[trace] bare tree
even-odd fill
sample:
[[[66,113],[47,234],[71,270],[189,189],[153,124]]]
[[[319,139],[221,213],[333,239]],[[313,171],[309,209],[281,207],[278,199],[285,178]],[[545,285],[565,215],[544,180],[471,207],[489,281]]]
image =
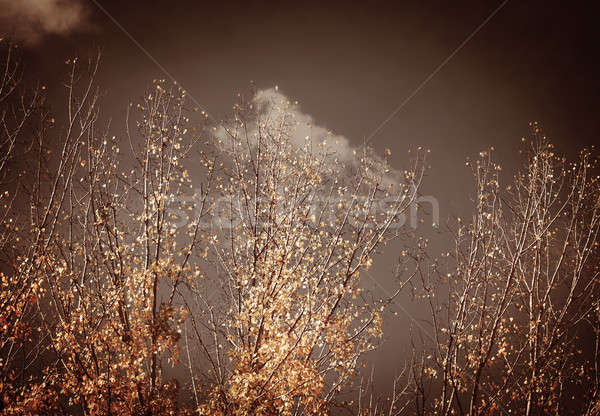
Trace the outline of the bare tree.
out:
[[[442,267],[428,268],[421,273],[425,297],[431,309],[434,345],[429,362],[424,363],[425,376],[418,379],[421,413],[434,411],[444,414],[560,414],[590,412],[597,399],[597,352],[585,348],[598,336],[588,330],[597,328],[598,276],[598,241],[600,197],[596,159],[589,150],[582,151],[577,161],[572,163],[555,153],[554,147],[534,123],[533,138],[525,152],[525,165],[504,188],[501,184],[501,167],[491,160],[491,152],[483,152],[473,166],[476,183],[473,219],[467,226],[459,221],[455,256],[450,256],[455,265],[449,273],[441,273]],[[428,384],[435,393],[426,394],[423,385]]]
[[[28,255],[28,243],[36,236],[28,229],[29,218],[23,214],[25,206],[21,202],[26,193],[28,184],[26,178],[35,173],[30,168],[29,163],[42,153],[43,146],[38,140],[47,124],[46,114],[43,109],[44,87],[38,86],[32,89],[25,88],[22,84],[23,71],[20,59],[18,47],[9,40],[0,38],[0,51],[2,55],[2,62],[0,66],[0,216],[2,220],[0,232],[0,393],[6,398],[11,399],[15,393],[15,385],[23,385],[22,369],[25,364],[22,360],[30,343],[31,333],[31,313],[38,294],[39,284],[33,281],[23,274],[18,264],[21,258]],[[3,400],[0,404],[2,410]]]
[[[69,102],[69,126],[75,119],[79,128],[72,141],[66,140],[61,158],[71,174],[60,186],[62,192],[58,232],[51,242],[43,273],[47,283],[48,303],[39,310],[54,361],[49,367],[46,383],[67,394],[69,406],[78,406],[84,414],[103,412],[122,414],[165,414],[177,411],[177,383],[163,374],[164,363],[177,360],[181,325],[185,318],[181,305],[176,304],[175,293],[179,284],[195,276],[190,260],[199,239],[193,237],[186,239],[172,224],[167,207],[171,196],[187,190],[187,173],[179,163],[191,142],[184,127],[186,123],[184,91],[157,81],[138,107],[140,114],[135,133],[130,135],[131,155],[121,160],[119,142],[96,130],[97,109],[93,81],[97,61],[93,61],[89,82],[82,85],[81,93]],[[184,242],[184,255],[176,246]],[[75,91],[75,78],[71,78],[71,90]],[[124,169],[122,163],[127,163],[134,169]],[[65,406],[60,401],[54,406]]]
[[[225,158],[222,171],[216,178],[219,205],[212,218],[217,218],[207,249],[219,281],[212,284],[214,303],[197,293],[193,299],[198,305],[190,313],[198,348],[210,365],[206,373],[210,390],[207,403],[200,405],[201,413],[230,415],[326,414],[333,408],[339,393],[352,378],[363,353],[372,349],[381,333],[382,312],[387,300],[378,300],[366,295],[360,287],[360,272],[371,265],[373,253],[391,234],[398,217],[410,207],[422,176],[422,159],[393,184],[389,178],[392,173],[386,161],[363,149],[350,162],[335,152],[335,144],[327,142],[327,137],[307,137],[300,146],[294,132],[297,126],[290,103],[249,101],[237,105],[234,119],[216,132],[218,153]],[[194,310],[205,312],[196,317]],[[198,322],[207,322],[201,330]]]
[[[35,151],[27,173],[28,217],[10,230],[14,236],[12,269],[3,274],[3,333],[2,389],[5,413],[160,414],[325,414],[341,403],[339,392],[347,389],[364,352],[374,349],[381,334],[382,311],[391,299],[376,299],[360,288],[360,271],[371,266],[373,253],[393,234],[397,220],[413,203],[423,174],[422,156],[405,172],[393,172],[386,161],[365,148],[350,158],[340,155],[326,137],[310,137],[299,146],[292,111],[279,103],[243,102],[236,106],[233,120],[211,130],[204,129],[207,116],[200,112],[200,129],[193,134],[189,119],[195,112],[186,105],[186,93],[180,87],[156,80],[135,109],[134,128],[118,139],[99,126],[99,93],[95,81],[99,60],[98,55],[82,65],[78,59],[69,60],[64,123],[47,118],[32,135]],[[7,61],[7,92],[18,73]],[[10,130],[4,145],[15,149],[18,130]],[[28,329],[15,338],[22,322]],[[175,377],[183,369],[188,377]]]
[[[418,154],[406,171],[396,171],[370,148],[343,149],[328,135],[299,137],[300,126],[293,103],[241,97],[230,120],[212,126],[207,115],[188,105],[184,89],[157,79],[136,107],[129,105],[127,131],[117,138],[100,125],[99,90],[95,80],[100,57],[68,60],[65,115],[57,122],[44,107],[44,86],[27,90],[21,86],[22,71],[13,44],[0,40],[4,58],[0,82],[0,278],[0,370],[1,412],[8,414],[112,414],[319,415],[345,411],[358,415],[443,414],[600,414],[598,266],[600,199],[597,159],[591,150],[583,150],[573,164],[559,156],[535,123],[526,146],[522,168],[502,186],[505,174],[487,150],[472,165],[476,185],[472,219],[457,224],[455,249],[440,261],[428,262],[423,240],[413,240],[419,293],[429,308],[431,331],[421,331],[423,350],[413,338],[413,357],[395,381],[387,401],[374,391],[374,376],[358,378],[359,362],[381,341],[383,313],[402,288],[388,298],[378,298],[361,286],[361,275],[372,265],[374,254],[398,233],[402,216],[415,205],[424,170],[424,155]],[[353,389],[356,401],[344,400]]]
[[[419,152],[406,171],[396,171],[371,149],[339,147],[330,135],[300,137],[294,103],[241,96],[230,120],[212,126],[207,115],[188,105],[184,89],[157,79],[136,107],[129,105],[126,133],[114,137],[100,123],[99,89],[95,82],[100,55],[83,63],[69,59],[64,116],[57,122],[44,107],[45,87],[23,88],[21,67],[13,44],[0,39],[4,59],[0,76],[0,327],[0,409],[7,414],[110,414],[319,415],[345,411],[363,416],[413,414],[600,414],[600,328],[599,279],[600,179],[594,150],[583,150],[574,163],[559,155],[535,123],[518,172],[508,179],[487,150],[471,165],[476,183],[472,219],[457,222],[455,249],[440,261],[429,262],[423,240],[413,240],[419,291],[429,310],[431,331],[421,330],[423,348],[413,339],[413,356],[394,383],[387,401],[374,391],[374,376],[358,378],[359,363],[381,342],[383,313],[402,288],[388,298],[377,298],[361,285],[361,275],[371,266],[375,253],[397,234],[403,214],[415,207],[424,169],[424,157]],[[354,390],[356,401],[344,400]]]

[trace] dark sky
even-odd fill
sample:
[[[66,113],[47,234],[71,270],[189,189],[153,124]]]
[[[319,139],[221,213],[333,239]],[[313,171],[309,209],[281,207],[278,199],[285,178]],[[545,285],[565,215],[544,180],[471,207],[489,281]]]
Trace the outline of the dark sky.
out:
[[[315,3],[267,2],[130,1],[96,0],[217,119],[227,114],[234,101],[234,93],[245,90],[252,79],[260,89],[276,85],[319,123],[348,138],[358,146],[445,59],[500,5],[501,1]],[[388,146],[400,165],[409,146],[431,148],[431,166],[423,191],[439,199],[442,221],[450,215],[462,215],[468,205],[470,174],[464,163],[465,159],[494,144],[500,161],[509,166],[515,163],[515,152],[522,136],[528,134],[528,121],[538,120],[561,151],[572,154],[581,146],[596,143],[600,122],[597,114],[600,102],[597,12],[589,2],[510,1],[432,78],[372,140],[379,152]],[[65,58],[101,47],[104,53],[100,82],[105,91],[103,115],[114,118],[113,126],[122,123],[126,102],[142,94],[150,79],[164,76],[159,69],[94,3],[71,0],[69,4],[83,4],[79,29],[43,37],[27,48],[26,59],[30,75],[47,81],[52,90],[61,88],[55,80],[65,71]],[[393,265],[395,255],[390,254],[376,272],[383,276]],[[405,338],[406,321],[396,326],[391,340]],[[388,360],[398,344],[391,342],[381,356]]]
[[[217,119],[227,114],[236,92],[245,90],[252,79],[260,89],[278,85],[282,92],[299,101],[304,112],[313,116],[317,122],[359,144],[499,5],[500,1],[425,2],[297,3],[242,2],[128,1],[97,0],[100,4]],[[521,136],[528,133],[528,121],[538,120],[563,152],[572,152],[582,144],[594,143],[600,122],[596,115],[599,102],[597,14],[589,2],[530,2],[509,1],[374,138],[373,145],[381,151],[388,146],[396,156],[403,154],[410,145],[432,149],[429,191],[445,202],[444,210],[459,209],[463,197],[461,184],[470,178],[463,164],[465,157],[494,144],[500,159],[515,160],[511,156]],[[67,34],[46,36],[29,49],[29,72],[49,83],[65,70],[64,58],[100,47],[105,51],[100,82],[105,91],[106,115],[120,122],[127,101],[141,95],[150,79],[165,76],[90,0],[85,5],[81,28]]]

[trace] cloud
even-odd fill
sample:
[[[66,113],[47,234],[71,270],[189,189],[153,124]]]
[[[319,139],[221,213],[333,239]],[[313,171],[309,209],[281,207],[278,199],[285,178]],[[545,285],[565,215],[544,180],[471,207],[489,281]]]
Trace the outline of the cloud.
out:
[[[316,124],[313,117],[303,112],[297,102],[292,101],[276,87],[257,91],[253,101],[263,112],[278,115],[284,114],[292,115],[295,121],[290,140],[299,147],[306,145],[306,140],[310,140],[315,144],[325,141],[327,150],[335,152],[335,156],[347,167],[358,165],[360,156],[365,149],[361,146],[352,146],[350,140],[344,136],[335,134],[325,127]],[[383,185],[388,186],[401,182],[401,172],[388,166],[388,170],[382,173]],[[369,150],[369,157],[373,160],[380,163],[380,167],[384,165],[384,158]],[[269,112],[278,108],[285,110]]]
[[[254,98],[254,102],[260,106],[263,111],[268,111],[274,107],[285,108],[285,113],[293,115],[295,122],[293,133],[291,137],[292,142],[300,147],[304,146],[307,138],[315,143],[325,140],[327,144],[328,149],[335,152],[337,157],[342,161],[347,162],[351,162],[355,160],[354,149],[346,137],[335,134],[323,126],[316,125],[312,117],[306,113],[302,112],[298,104],[293,102],[276,88],[268,88],[270,89],[258,90]]]
[[[293,101],[275,87],[257,91],[252,101],[260,113],[267,117],[271,125],[279,125],[283,116],[290,127],[288,132],[291,143],[301,148],[305,146],[308,140],[314,145],[325,143],[324,149],[335,155],[345,168],[351,168],[360,164],[359,159],[365,150],[363,146],[352,146],[350,140],[344,136],[335,134],[330,130],[323,126],[316,124],[313,117],[303,112],[297,102]],[[395,185],[402,182],[402,172],[389,166],[382,157],[378,155],[371,149],[367,149],[370,159],[378,163],[379,167],[371,166],[376,169],[381,169],[381,177],[383,186]],[[228,137],[224,125],[216,126],[213,135],[220,139]],[[249,125],[249,137],[255,137],[257,133],[257,125]],[[384,165],[388,166],[385,171],[382,170]]]
[[[30,45],[38,43],[47,34],[64,35],[87,28],[88,9],[81,0],[0,0],[0,25],[6,33],[0,33],[0,35],[5,35],[13,37]]]

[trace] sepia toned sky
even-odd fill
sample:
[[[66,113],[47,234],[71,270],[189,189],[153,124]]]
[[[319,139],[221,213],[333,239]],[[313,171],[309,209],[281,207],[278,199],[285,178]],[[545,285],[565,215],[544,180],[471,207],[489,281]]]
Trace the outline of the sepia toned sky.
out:
[[[452,215],[464,215],[469,206],[470,174],[465,167],[465,158],[493,145],[502,164],[514,166],[520,138],[528,133],[528,121],[539,121],[560,152],[572,154],[581,146],[596,143],[600,126],[600,74],[598,17],[590,2],[509,1],[498,10],[503,1],[407,2],[370,2],[164,1],[68,0],[0,0],[0,28],[24,42],[28,78],[46,81],[51,93],[62,89],[60,82],[67,58],[102,48],[103,54],[100,83],[104,91],[104,114],[119,130],[128,101],[140,96],[152,78],[167,78],[153,60],[169,72],[215,118],[226,116],[238,91],[244,91],[252,80],[260,90],[278,86],[278,91],[299,102],[301,111],[313,118],[316,123],[344,137],[355,147],[372,134],[401,103],[406,102],[370,141],[380,153],[390,147],[398,168],[406,161],[406,149],[421,146],[431,150],[430,168],[422,193],[435,196],[440,204],[441,221]],[[376,361],[379,365],[396,357],[397,346],[406,336],[407,319],[392,327],[390,341]],[[388,288],[396,255],[388,252],[375,273]],[[117,26],[116,22],[152,56],[152,60]],[[426,223],[422,232],[436,235]],[[409,314],[420,314],[408,305]],[[474,32],[496,10],[490,20]],[[97,4],[113,17],[108,17]]]
[[[281,92],[300,103],[303,112],[315,118],[316,122],[358,144],[372,133],[502,2],[498,1],[414,2],[267,2],[129,1],[95,0],[217,119],[227,114],[236,92],[245,90],[252,79],[260,89],[278,85]],[[596,114],[600,103],[597,54],[599,37],[591,2],[508,1],[375,136],[371,143],[381,151],[388,146],[394,155],[403,154],[410,145],[431,148],[430,192],[446,201],[447,209],[461,206],[453,195],[470,175],[463,167],[465,157],[494,144],[500,159],[510,160],[515,145],[528,130],[527,122],[537,120],[564,152],[572,151],[575,145],[594,143],[600,122]],[[115,114],[104,114],[119,122],[127,101],[141,94],[150,79],[166,75],[90,0],[0,0],[0,25],[26,39],[28,58],[28,74],[51,84],[64,70],[65,58],[101,47],[104,55],[100,82],[105,90],[104,102]]]

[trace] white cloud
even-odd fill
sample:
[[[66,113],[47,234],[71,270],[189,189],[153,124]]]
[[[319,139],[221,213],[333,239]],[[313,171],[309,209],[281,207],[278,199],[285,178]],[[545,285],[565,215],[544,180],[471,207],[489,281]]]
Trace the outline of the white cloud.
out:
[[[315,124],[313,117],[301,111],[300,106],[282,93],[276,87],[257,91],[252,101],[262,117],[268,117],[270,125],[278,125],[284,116],[290,127],[289,131],[290,142],[301,148],[305,146],[308,140],[315,145],[325,142],[325,146],[321,148],[334,153],[336,158],[341,162],[340,166],[349,169],[360,164],[359,159],[365,149],[361,146],[352,146],[350,140],[344,136],[335,134],[323,126]],[[378,163],[379,167],[370,166],[380,171],[383,186],[395,186],[404,182],[402,171],[392,168],[386,163],[383,158],[370,149],[368,153],[370,159]],[[216,138],[227,141],[228,135],[224,125],[216,126],[213,133]],[[248,131],[250,139],[257,134],[257,125],[248,125]],[[387,169],[383,171],[383,165],[387,165]],[[228,128],[233,127],[229,124]]]
[[[51,34],[65,35],[87,27],[88,8],[84,4],[82,0],[0,0],[0,25],[6,33],[0,34],[14,37],[28,44],[38,43],[44,35]]]
[[[350,162],[355,159],[354,150],[349,141],[346,137],[332,133],[331,131],[322,126],[316,125],[312,117],[301,111],[299,105],[294,103],[287,97],[275,88],[270,88],[263,90],[259,90],[254,97],[254,101],[257,105],[261,106],[263,110],[267,111],[273,107],[285,108],[285,113],[293,115],[296,124],[291,138],[293,143],[299,146],[303,146],[307,137],[315,143],[326,140],[328,150],[335,151],[336,155],[341,161]]]
[[[278,115],[285,114],[292,115],[295,122],[294,128],[291,137],[291,141],[300,147],[305,146],[307,138],[315,144],[325,141],[327,150],[335,152],[336,157],[348,167],[359,163],[358,159],[364,150],[362,146],[352,146],[350,140],[344,136],[335,134],[323,126],[316,125],[313,118],[309,115],[301,111],[300,107],[297,103],[292,101],[275,87],[257,91],[253,101],[262,111],[267,112],[272,109],[277,108],[281,108],[285,111],[275,111],[270,114]],[[382,174],[383,185],[387,186],[401,182],[402,175],[400,171],[392,168],[388,166],[389,170]],[[369,157],[379,162],[383,165],[385,160],[373,152],[369,152]]]

